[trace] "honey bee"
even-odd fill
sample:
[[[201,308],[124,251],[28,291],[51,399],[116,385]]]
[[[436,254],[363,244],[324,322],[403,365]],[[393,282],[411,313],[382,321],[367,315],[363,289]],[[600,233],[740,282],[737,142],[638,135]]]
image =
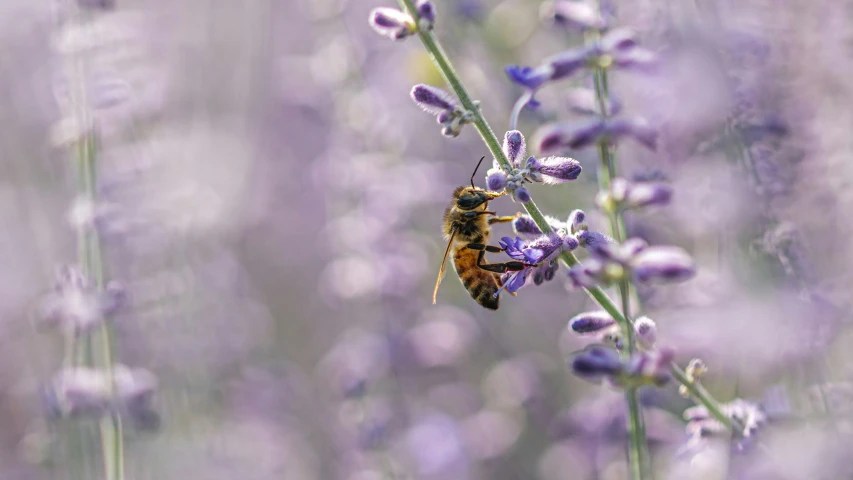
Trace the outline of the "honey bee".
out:
[[[451,201],[443,214],[443,235],[448,243],[439,271],[433,296],[433,304],[435,304],[439,287],[446,270],[445,266],[448,256],[452,256],[453,265],[463,285],[475,301],[484,307],[493,310],[499,309],[499,297],[497,293],[502,285],[501,274],[510,271],[519,271],[531,265],[516,261],[489,264],[484,262],[485,252],[503,252],[503,248],[486,244],[490,235],[490,225],[512,221],[517,216],[499,216],[493,211],[487,210],[488,202],[507,193],[494,193],[474,186],[474,175],[485,157],[480,160],[471,177],[470,186],[459,186],[454,190]]]

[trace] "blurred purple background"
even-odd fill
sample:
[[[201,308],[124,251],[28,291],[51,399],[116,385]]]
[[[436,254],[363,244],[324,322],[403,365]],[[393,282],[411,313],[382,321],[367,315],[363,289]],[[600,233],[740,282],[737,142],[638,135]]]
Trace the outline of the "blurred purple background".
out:
[[[563,267],[555,280],[503,298],[499,312],[486,311],[473,302],[450,271],[433,306],[430,296],[445,244],[440,235],[441,214],[454,187],[466,183],[478,159],[489,152],[470,126],[457,139],[442,138],[437,125],[408,99],[412,84],[443,84],[417,38],[395,43],[373,34],[366,19],[379,0],[122,1],[77,30],[57,27],[65,11],[48,1],[8,0],[0,3],[0,165],[0,219],[3,223],[0,295],[0,479],[69,478],[64,460],[49,453],[61,432],[42,425],[37,390],[60,364],[62,340],[32,329],[33,307],[50,285],[55,267],[76,258],[75,234],[66,217],[75,195],[74,162],[67,149],[57,148],[62,59],[88,40],[95,70],[122,82],[118,89],[93,83],[92,95],[100,100],[98,162],[100,191],[113,208],[102,224],[108,275],[125,282],[132,302],[115,320],[120,361],[156,372],[162,425],[158,432],[127,432],[127,479],[624,479],[624,413],[619,394],[572,377],[564,361],[584,343],[564,332],[570,316],[596,307],[581,291],[567,291]],[[804,393],[820,384],[837,393],[835,431],[822,424],[782,426],[765,438],[772,452],[739,460],[725,445],[690,463],[675,454],[688,438],[680,412],[691,403],[679,397],[675,385],[644,391],[650,442],[659,478],[783,478],[845,478],[842,435],[850,435],[850,339],[845,328],[851,288],[850,195],[853,112],[853,25],[849,1],[648,1],[612,1],[618,24],[632,26],[662,60],[655,74],[616,72],[611,81],[629,112],[645,116],[661,131],[657,153],[626,143],[618,152],[619,169],[627,177],[662,173],[676,188],[672,206],[628,218],[630,230],[654,243],[676,243],[693,252],[701,270],[692,282],[645,292],[643,313],[657,320],[660,342],[676,347],[680,364],[698,355],[712,369],[704,384],[723,402],[739,397],[758,401],[781,389],[802,415],[823,411]],[[541,20],[539,0],[437,0],[437,35],[494,129],[501,135],[519,91],[503,74],[505,64],[533,65],[583,39]],[[586,167],[578,182],[530,189],[541,209],[560,218],[581,207],[595,229],[608,225],[592,204],[597,190],[594,151],[572,153]],[[547,120],[573,118],[564,104],[569,81],[541,91],[542,109],[523,113],[519,128],[528,136]],[[728,121],[742,130],[752,161],[738,161],[723,127]],[[514,214],[521,206],[504,197],[491,205],[499,214]],[[511,234],[510,227],[497,226],[494,237]]]

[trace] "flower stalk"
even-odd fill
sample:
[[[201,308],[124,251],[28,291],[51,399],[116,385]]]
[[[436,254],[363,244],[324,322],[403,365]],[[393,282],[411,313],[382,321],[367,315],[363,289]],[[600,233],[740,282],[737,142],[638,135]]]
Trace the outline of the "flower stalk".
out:
[[[72,105],[77,109],[74,113],[86,128],[85,133],[77,141],[76,156],[78,198],[85,199],[93,204],[97,201],[97,136],[88,102],[86,81],[88,74],[85,60],[78,56],[72,59],[73,68]],[[108,378],[112,378],[114,359],[112,329],[108,322],[102,321],[98,330],[70,343],[73,353],[65,355],[77,366],[96,366],[102,368],[107,374]],[[124,480],[124,465],[122,424],[119,413],[115,412],[101,419],[99,424],[101,451],[103,460],[104,478],[108,480]],[[103,292],[105,287],[104,265],[100,245],[100,240],[97,228],[78,228],[78,263],[83,276],[93,282],[96,292]],[[92,343],[98,343],[99,352],[95,355]],[[78,18],[83,16],[78,11]]]
[[[471,112],[472,122],[492,155],[503,168],[510,172],[512,166],[502,150],[500,141],[484,117],[478,105],[473,101],[432,30],[417,29],[417,34],[434,64],[445,81],[450,87],[465,110]],[[676,363],[672,362],[672,376],[688,390],[697,401],[708,408],[709,412],[727,428],[742,431],[742,426],[725,415],[720,409],[716,400],[702,387],[689,379]],[[612,299],[598,286],[584,287],[588,295],[606,311],[624,329],[631,326],[629,321]],[[553,231],[547,220],[534,201],[530,200],[522,205],[543,233],[552,233]],[[398,0],[402,9],[418,20],[417,7],[414,0]],[[569,268],[580,263],[576,256],[570,251],[563,251],[559,256]],[[606,88],[606,77],[600,81]],[[633,336],[633,328],[627,328],[630,332]]]

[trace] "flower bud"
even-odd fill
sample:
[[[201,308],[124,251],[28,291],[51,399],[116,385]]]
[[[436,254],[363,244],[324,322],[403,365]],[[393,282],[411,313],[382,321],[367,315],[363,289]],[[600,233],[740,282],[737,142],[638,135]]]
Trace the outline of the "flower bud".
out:
[[[513,192],[514,198],[523,203],[527,203],[531,200],[531,196],[525,187],[520,187]]]
[[[526,149],[526,144],[524,136],[517,130],[514,130],[506,132],[503,147],[503,151],[510,163],[515,167],[519,167],[521,160],[525,155]]]
[[[417,5],[417,9],[419,21],[419,27],[425,31],[433,29],[436,17],[436,13],[435,8],[432,2],[428,0],[420,0]]]
[[[568,218],[567,222],[573,234],[575,232],[582,226],[585,219],[585,215],[584,211],[579,209],[574,209],[570,214]]]
[[[602,377],[616,375],[621,372],[623,367],[618,352],[608,348],[593,346],[576,355],[572,362],[571,367],[573,372],[580,377],[591,380],[596,380]]]
[[[569,124],[559,124],[547,125],[538,130],[537,134],[539,150],[543,153],[548,153],[557,151],[562,148],[579,149],[587,147],[595,144],[600,136],[605,132],[606,125],[604,121],[600,120],[594,120],[581,123]]]
[[[656,246],[643,249],[632,258],[630,262],[635,279],[642,283],[669,283],[685,281],[695,275],[695,265],[693,260],[687,252],[680,248],[672,246]]]
[[[579,335],[596,334],[617,324],[610,314],[604,311],[592,311],[582,313],[572,317],[569,321],[569,328]]]
[[[408,14],[397,9],[381,7],[371,11],[369,18],[369,22],[372,28],[379,34],[395,40],[400,40],[415,33],[416,27],[413,19]]]
[[[488,171],[486,180],[487,188],[492,191],[499,191],[503,190],[506,185],[507,181],[507,177],[505,173],[501,169],[497,168],[493,168]]]
[[[656,340],[656,325],[653,320],[646,316],[642,316],[634,320],[634,326],[636,337],[640,344],[647,349],[651,349],[654,347]]]
[[[580,163],[575,159],[564,157],[556,157],[552,156],[541,160],[538,170],[543,176],[544,183],[549,184],[557,184],[577,179],[582,170]]]
[[[662,206],[668,204],[672,197],[673,191],[672,187],[664,183],[642,182],[632,184],[629,189],[624,200],[624,206],[628,208],[640,208],[654,206]]]
[[[513,228],[516,234],[531,235],[541,235],[542,231],[529,215],[522,215],[513,220]]]
[[[411,97],[418,106],[428,113],[436,115],[444,114],[449,115],[454,109],[456,102],[452,95],[440,88],[424,84],[418,84],[413,87],[410,93]],[[450,117],[445,117],[444,120],[450,120]]]

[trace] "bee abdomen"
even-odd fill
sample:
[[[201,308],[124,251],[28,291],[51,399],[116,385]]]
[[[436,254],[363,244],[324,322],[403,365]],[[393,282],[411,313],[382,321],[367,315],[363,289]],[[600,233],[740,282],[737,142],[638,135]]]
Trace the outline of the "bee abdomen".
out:
[[[476,264],[478,253],[471,250],[458,252],[454,257],[454,265],[458,275],[463,285],[473,299],[486,308],[497,310],[499,306],[499,299],[495,294],[498,292],[499,286],[494,273],[480,269]]]

